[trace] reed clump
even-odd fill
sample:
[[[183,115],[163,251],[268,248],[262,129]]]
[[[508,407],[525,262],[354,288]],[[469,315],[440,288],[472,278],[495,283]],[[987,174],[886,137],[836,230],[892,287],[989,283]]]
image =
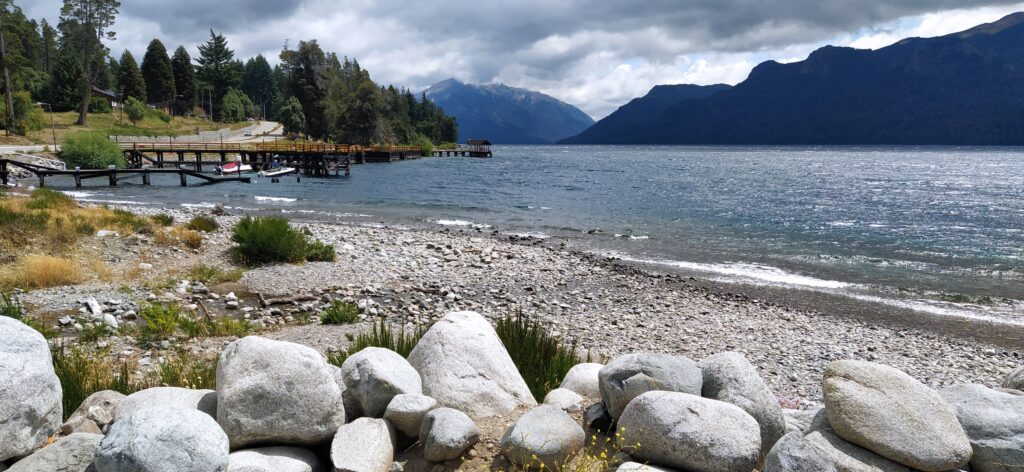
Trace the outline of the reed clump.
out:
[[[577,364],[590,361],[592,356],[578,353],[575,344],[566,346],[557,338],[549,334],[542,324],[525,316],[520,311],[513,315],[507,315],[497,322],[496,331],[509,354],[537,401],[541,402],[547,393],[558,386],[569,370]]]

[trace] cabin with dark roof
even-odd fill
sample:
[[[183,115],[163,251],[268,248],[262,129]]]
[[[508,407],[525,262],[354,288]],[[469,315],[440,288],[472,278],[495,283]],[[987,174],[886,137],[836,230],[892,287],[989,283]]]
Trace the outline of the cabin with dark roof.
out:
[[[96,86],[92,86],[91,91],[91,98],[101,98],[108,101],[111,108],[114,109],[120,107],[120,98],[117,93],[109,90],[102,89]]]

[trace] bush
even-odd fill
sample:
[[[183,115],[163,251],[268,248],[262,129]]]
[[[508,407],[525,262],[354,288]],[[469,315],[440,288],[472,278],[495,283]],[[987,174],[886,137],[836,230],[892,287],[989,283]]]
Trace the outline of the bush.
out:
[[[88,113],[111,113],[112,109],[108,100],[104,98],[100,97],[94,97],[90,99]]]
[[[15,134],[24,135],[31,131],[37,131],[43,128],[44,121],[42,108],[33,101],[31,95],[26,91],[12,93],[13,114],[14,124],[8,129]],[[6,110],[6,102],[0,99],[0,123],[6,130],[9,126],[6,122],[7,115]]]
[[[170,215],[163,213],[154,215],[149,218],[161,226],[168,227],[172,225],[174,221],[174,217]]]
[[[339,300],[334,300],[331,305],[320,314],[321,324],[351,324],[358,320],[359,311],[357,306],[352,303]]]
[[[147,234],[153,234],[155,231],[151,220],[135,214],[127,210],[119,209],[112,209],[111,223],[134,233]]]
[[[332,262],[336,261],[336,255],[335,248],[332,246],[317,240],[307,241],[305,252],[305,257],[307,261],[316,262]]]
[[[281,262],[297,263],[305,260],[306,240],[305,235],[291,228],[287,219],[280,217],[252,217],[246,216],[233,227],[232,241],[237,244],[231,250],[232,257],[239,263],[248,264],[255,264]]]
[[[219,225],[214,217],[202,215],[194,216],[186,225],[186,228],[196,231],[211,233],[219,229]]]
[[[243,271],[239,269],[224,270],[216,267],[199,264],[191,268],[186,276],[192,281],[199,281],[205,284],[209,284],[214,285],[227,282],[236,282],[241,279],[243,275]]]
[[[383,320],[374,325],[371,333],[360,333],[353,341],[347,350],[327,354],[328,363],[340,367],[348,357],[368,347],[377,347],[389,349],[407,358],[413,349],[428,329],[428,325],[421,325],[411,332],[405,330],[404,325],[399,327],[397,335],[393,327]]]
[[[168,124],[171,123],[172,119],[173,119],[171,115],[170,114],[163,110],[157,110],[156,114],[159,119],[163,122]]]
[[[130,97],[124,102],[123,108],[130,121],[134,124],[144,119],[146,111],[145,105],[140,101],[134,97]]]
[[[570,369],[577,364],[590,361],[590,355],[582,357],[577,354],[575,345],[568,347],[563,346],[558,339],[550,336],[540,323],[524,317],[520,312],[513,316],[506,316],[496,324],[496,332],[538,402],[542,402],[545,395],[551,390],[557,387]]]
[[[69,167],[80,167],[84,169],[105,169],[110,165],[114,165],[119,168],[124,168],[124,161],[120,148],[106,137],[104,133],[98,132],[80,132],[69,135],[65,140],[60,151],[60,157],[66,162]]]
[[[0,277],[0,287],[31,289],[36,289],[75,284],[83,281],[84,277],[78,265],[73,260],[44,255],[27,255],[20,258],[12,270]]]
[[[193,249],[197,249],[201,247],[202,243],[202,235],[198,232],[182,227],[175,227],[170,231],[170,235],[174,240],[188,248]]]
[[[52,349],[52,359],[54,368],[62,389],[63,416],[65,421],[89,395],[102,390],[113,390],[125,394],[130,394],[146,387],[141,384],[133,381],[131,377],[132,367],[126,362],[115,363],[92,355],[78,347],[68,348],[61,345]]]
[[[166,304],[154,303],[145,306],[140,310],[139,317],[145,322],[141,330],[141,338],[148,340],[156,340],[165,339],[173,336],[178,328],[182,315],[182,310],[178,304]]]
[[[37,188],[31,193],[30,198],[24,207],[31,209],[45,209],[66,208],[75,207],[76,204],[72,198],[64,193],[46,188]]]

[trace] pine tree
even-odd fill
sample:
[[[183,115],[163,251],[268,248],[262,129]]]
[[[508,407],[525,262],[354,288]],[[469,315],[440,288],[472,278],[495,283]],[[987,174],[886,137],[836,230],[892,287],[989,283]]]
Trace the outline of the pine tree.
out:
[[[80,98],[78,125],[86,125],[88,107],[91,96],[91,88],[95,79],[94,65],[97,57],[102,57],[107,52],[101,41],[101,39],[115,39],[115,33],[108,30],[115,22],[120,5],[119,0],[64,0],[61,12],[61,23],[67,40],[79,53],[82,66],[82,76],[79,82]]]
[[[241,89],[254,103],[259,109],[261,105],[271,106],[275,97],[273,79],[273,71],[265,57],[260,54],[245,63],[245,67],[243,72]]]
[[[171,64],[177,98],[175,107],[178,114],[184,114],[191,113],[197,99],[197,89],[194,71],[190,57],[187,51],[183,46],[179,46],[176,50],[171,60]]]
[[[120,93],[123,101],[132,96],[143,103],[146,99],[146,88],[144,79],[132,54],[126,50],[122,54],[119,66],[118,83],[120,87]]]
[[[228,48],[227,40],[223,35],[217,34],[212,30],[210,32],[211,38],[205,43],[198,46],[200,56],[197,60],[198,65],[197,76],[204,85],[211,90],[213,103],[220,103],[229,89],[240,87],[242,67],[234,59],[234,52]],[[214,116],[216,120],[220,115],[219,110],[214,109]]]
[[[81,67],[75,52],[67,50],[59,50],[56,55],[48,83],[43,92],[45,100],[50,103],[55,111],[66,111],[75,109],[78,105],[80,100],[79,93],[79,82],[82,78]]]
[[[44,18],[40,25],[41,32],[43,51],[42,61],[43,71],[50,75],[56,62],[57,48],[57,32]]]
[[[141,66],[141,71],[146,87],[146,97],[149,104],[166,104],[175,99],[175,82],[171,64],[165,46],[157,39],[153,39],[149,44]]]

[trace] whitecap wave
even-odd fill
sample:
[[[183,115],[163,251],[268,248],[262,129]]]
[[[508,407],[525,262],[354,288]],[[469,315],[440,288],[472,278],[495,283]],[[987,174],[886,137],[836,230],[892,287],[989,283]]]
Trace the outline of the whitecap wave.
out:
[[[477,223],[470,221],[458,219],[439,219],[432,222],[444,226],[470,227],[477,228],[490,228],[491,225]]]
[[[281,202],[288,203],[298,201],[294,198],[281,197],[261,196],[254,196],[254,199],[258,201],[271,202]]]
[[[95,192],[63,190],[61,192],[73,198],[77,199],[81,199],[91,197],[97,195]]]
[[[526,232],[519,232],[507,233],[508,235],[513,236],[524,238],[545,239],[551,238],[548,234],[542,232],[536,231],[528,231]]]
[[[216,207],[216,205],[212,203],[204,202],[198,203],[183,203],[179,205],[185,208],[198,209],[211,209]]]
[[[668,266],[687,270],[727,276],[734,282],[759,283],[786,286],[793,286],[823,289],[841,289],[853,287],[855,284],[840,281],[821,279],[786,271],[776,267],[756,264],[736,262],[728,263],[702,263],[663,259],[644,259],[618,255],[619,258],[627,261],[648,264]]]

